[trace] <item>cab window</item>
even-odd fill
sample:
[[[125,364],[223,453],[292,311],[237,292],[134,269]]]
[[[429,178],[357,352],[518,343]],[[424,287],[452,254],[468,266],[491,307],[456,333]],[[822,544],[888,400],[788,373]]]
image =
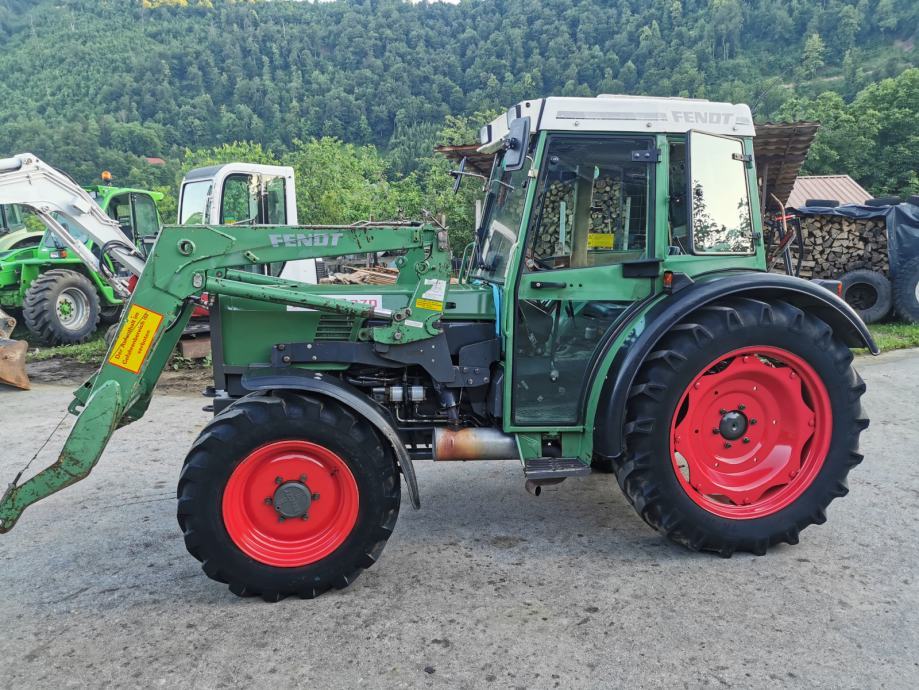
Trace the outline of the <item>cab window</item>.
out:
[[[536,200],[534,218],[526,249],[525,264],[528,271],[587,267],[612,264],[643,258],[648,250],[648,224],[653,165],[632,161],[634,151],[653,148],[653,140],[649,138],[577,137],[561,136],[550,139]]]
[[[148,237],[157,235],[160,229],[160,221],[155,203],[151,197],[141,194],[133,194],[135,230],[139,238]]]
[[[240,224],[252,225],[258,222],[260,197],[258,180],[254,176],[243,174],[235,174],[227,177],[224,183],[220,223],[229,225]]]
[[[286,200],[286,182],[284,178],[280,177],[273,177],[267,183],[267,223],[274,225],[287,225]]]
[[[754,252],[752,218],[748,188],[747,167],[748,158],[744,153],[742,140],[690,131],[689,139],[690,179],[688,200],[693,252],[699,254],[750,254]]]

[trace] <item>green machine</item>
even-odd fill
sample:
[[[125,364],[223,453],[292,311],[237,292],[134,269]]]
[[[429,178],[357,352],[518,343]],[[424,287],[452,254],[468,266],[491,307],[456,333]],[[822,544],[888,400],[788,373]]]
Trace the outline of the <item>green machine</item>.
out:
[[[11,530],[27,506],[89,474],[113,432],[141,417],[194,304],[205,291],[213,298],[214,415],[185,458],[178,486],[178,520],[188,549],[209,576],[241,595],[313,597],[331,588],[344,588],[378,559],[396,523],[403,489],[415,509],[422,505],[414,462],[517,460],[529,491],[595,472],[612,472],[630,503],[648,524],[682,546],[729,556],[737,550],[761,554],[780,542],[795,544],[805,526],[824,522],[827,504],[846,493],[846,475],[861,460],[857,441],[867,422],[859,402],[865,387],[852,366],[852,347],[879,352],[862,322],[831,286],[767,272],[752,146],[753,122],[747,106],[678,99],[599,97],[523,101],[482,129],[479,155],[495,157],[485,180],[481,223],[458,276],[452,276],[446,229],[432,222],[340,226],[189,226],[164,228],[151,252],[102,368],[77,391],[69,411],[78,416],[57,462],[24,482],[17,476],[0,503],[0,531]],[[399,275],[393,286],[311,285],[250,267],[373,251],[397,252]],[[475,174],[460,168],[457,181]]]
[[[0,253],[0,307],[22,309],[23,322],[34,336],[51,344],[84,343],[95,331],[100,323],[114,323],[118,318],[123,302],[104,273],[89,268],[78,254],[70,249],[51,231],[30,234],[33,242]],[[97,185],[83,188],[108,217],[119,223],[123,232],[141,253],[151,246],[162,224],[156,204],[164,196],[158,192],[104,185]],[[101,246],[85,233],[75,228],[70,234],[98,259],[102,258]],[[106,259],[106,268],[111,272],[117,271],[110,259]],[[6,205],[5,210],[15,209],[21,215],[18,205]]]

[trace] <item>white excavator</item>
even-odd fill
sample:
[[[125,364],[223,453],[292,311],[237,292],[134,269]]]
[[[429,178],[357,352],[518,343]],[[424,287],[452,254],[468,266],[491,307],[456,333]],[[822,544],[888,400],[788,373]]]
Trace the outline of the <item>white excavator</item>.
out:
[[[91,270],[102,274],[119,297],[127,298],[136,277],[142,273],[148,248],[136,246],[124,233],[118,221],[108,216],[90,195],[69,176],[29,152],[0,160],[0,205],[16,204],[29,210],[71,251]],[[290,167],[240,163],[229,163],[192,170],[184,177],[180,190],[178,224],[298,225],[294,172]],[[0,383],[24,389],[30,387],[25,368],[26,342],[9,339],[17,321],[0,309]],[[288,262],[282,269],[282,276],[306,282],[317,282],[315,260]],[[87,238],[93,241],[96,251],[90,251],[86,245]],[[106,256],[118,270],[112,271]]]

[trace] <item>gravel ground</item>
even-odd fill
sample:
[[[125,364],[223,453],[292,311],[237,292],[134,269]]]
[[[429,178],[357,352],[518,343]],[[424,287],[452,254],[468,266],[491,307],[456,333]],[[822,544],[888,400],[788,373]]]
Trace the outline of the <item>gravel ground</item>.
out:
[[[184,453],[208,417],[200,397],[159,395],[145,418],[117,433],[93,476],[31,508],[14,531],[0,539],[0,687],[142,686],[199,687],[251,685],[341,687],[608,687],[612,686],[906,688],[919,687],[919,585],[919,475],[911,469],[919,443],[919,421],[911,392],[919,389],[919,350],[858,361],[869,387],[866,404],[873,423],[863,436],[864,463],[850,477],[851,495],[831,505],[828,524],[806,530],[798,547],[779,547],[762,559],[742,554],[729,560],[687,552],[664,541],[634,514],[608,475],[571,480],[535,498],[524,492],[521,472],[515,463],[417,464],[424,508],[415,513],[405,501],[397,528],[379,563],[348,589],[308,601],[289,599],[274,605],[236,597],[206,578],[184,548],[175,520],[174,487]],[[30,393],[0,392],[0,481],[6,482],[56,424],[69,399],[69,389],[41,384]],[[49,447],[35,463],[45,465],[54,457]]]

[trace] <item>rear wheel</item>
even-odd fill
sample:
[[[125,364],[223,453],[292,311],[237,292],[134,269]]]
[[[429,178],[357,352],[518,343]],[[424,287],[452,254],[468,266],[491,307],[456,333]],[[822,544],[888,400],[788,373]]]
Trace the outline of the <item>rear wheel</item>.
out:
[[[271,602],[292,594],[311,599],[332,587],[344,588],[377,560],[397,520],[401,488],[393,459],[368,422],[334,402],[296,394],[249,395],[218,415],[202,432],[187,457],[178,488],[178,517],[189,553],[202,562],[206,575],[229,586],[232,592],[242,596],[259,595]]]
[[[34,280],[27,290],[23,303],[23,314],[25,323],[30,332],[52,345],[83,343],[96,331],[100,317],[100,301],[94,286],[86,276],[71,270],[57,269],[46,272]]]
[[[736,550],[763,554],[772,545],[782,542],[797,543],[800,531],[811,524],[824,522],[828,503],[847,492],[846,475],[862,459],[858,452],[858,435],[867,425],[859,401],[865,386],[851,366],[852,355],[827,324],[787,303],[739,299],[700,310],[671,331],[641,369],[631,392],[626,429],[626,452],[613,462],[620,485],[634,507],[648,524],[690,549],[714,551],[728,557]]]

